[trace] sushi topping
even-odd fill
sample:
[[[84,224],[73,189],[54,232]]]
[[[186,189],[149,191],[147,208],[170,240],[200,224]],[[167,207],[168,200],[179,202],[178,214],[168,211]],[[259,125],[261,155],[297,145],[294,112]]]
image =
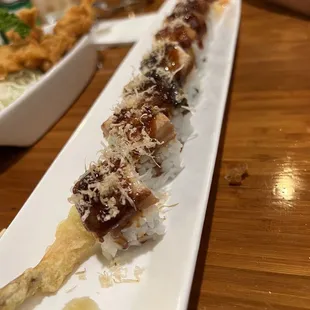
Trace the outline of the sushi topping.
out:
[[[158,107],[166,116],[170,117],[173,109],[179,106],[187,106],[187,100],[183,90],[180,86],[178,82],[174,79],[174,75],[160,68],[158,69],[149,70],[145,75],[140,75],[128,84],[125,86],[123,94],[124,98],[132,98],[136,100],[141,102],[145,102],[150,105]]]
[[[108,139],[109,144],[115,151],[120,158],[127,160],[127,163],[134,164],[137,158],[141,156],[147,156],[151,157],[156,147],[162,144],[161,142],[154,138],[155,122],[155,117],[161,110],[156,106],[150,106],[145,104],[145,105],[129,108],[116,108],[116,111],[113,116]]]
[[[145,198],[145,191],[141,190],[142,186],[140,185],[136,174],[129,165],[123,163],[119,160],[114,161],[108,159],[107,151],[104,153],[97,163],[92,163],[86,173],[80,177],[73,189],[73,193],[69,201],[76,206],[86,227],[91,231],[97,234],[98,237],[102,237],[110,230],[116,227],[121,219],[127,214],[136,211],[140,202]],[[105,157],[106,161],[100,161]]]
[[[145,56],[141,64],[141,68],[142,72],[146,72],[150,70],[153,70],[157,68],[162,68],[166,71],[173,73],[179,70],[181,66],[179,56],[178,50],[180,49],[179,45],[174,43],[168,42],[160,42],[155,48],[155,49]]]
[[[178,18],[185,22],[188,25],[196,32],[196,39],[198,43],[198,45],[201,49],[203,47],[202,42],[203,35],[206,33],[207,27],[206,29],[206,24],[204,20],[204,16],[196,12],[190,11],[186,5],[182,7],[179,7],[179,9],[174,11],[171,15],[167,17],[167,21],[170,22],[178,19]]]
[[[168,40],[172,42],[178,42],[179,45],[184,48],[187,49],[191,48],[193,42],[197,39],[197,35],[195,31],[185,22],[181,19],[180,18],[175,20],[174,20],[158,32],[155,36],[156,40],[162,41],[163,40]]]

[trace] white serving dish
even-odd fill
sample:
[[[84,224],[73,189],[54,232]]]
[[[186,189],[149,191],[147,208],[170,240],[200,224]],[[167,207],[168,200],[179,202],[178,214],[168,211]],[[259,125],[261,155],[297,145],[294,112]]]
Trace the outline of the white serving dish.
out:
[[[200,93],[196,100],[197,106],[191,120],[197,136],[185,144],[182,154],[185,167],[171,185],[171,204],[178,203],[167,215],[166,223],[167,231],[161,242],[151,242],[127,254],[132,256],[125,266],[131,271],[136,265],[145,269],[139,284],[119,284],[107,289],[101,288],[98,279],[98,274],[104,266],[104,262],[100,255],[93,256],[83,263],[79,270],[86,269],[87,280],[81,282],[74,274],[55,295],[31,299],[20,309],[62,309],[65,304],[74,298],[88,296],[95,300],[101,309],[120,310],[184,310],[187,306],[200,240],[215,163],[233,62],[239,24],[241,4],[241,0],[232,0],[222,15],[213,16],[207,43],[211,42],[201,54],[199,62],[201,66],[195,73],[199,80]],[[133,68],[138,68],[142,56],[150,49],[153,33],[159,28],[164,17],[175,4],[175,0],[169,0],[161,10],[158,18],[154,23],[149,34],[144,35],[128,55],[107,86],[38,185],[8,229],[0,240],[0,288],[29,268],[37,264],[43,255],[48,245],[53,242],[57,224],[67,216],[70,206],[67,200],[73,183],[84,170],[84,165],[97,157],[97,153],[101,147],[102,134],[100,128],[101,123],[110,116],[112,107],[117,101],[122,91],[122,86],[126,84],[132,76]],[[191,85],[196,88],[198,79],[194,78]]]
[[[85,36],[79,42],[61,61],[48,72],[43,75],[38,82],[31,86],[16,100],[0,112],[0,145],[21,146],[29,146],[36,142],[64,113],[77,97],[86,85],[93,74],[95,70],[97,62],[96,48],[90,41],[89,36]]]
[[[97,55],[96,50],[105,46],[121,43],[123,44],[135,42],[153,21],[155,14],[150,14],[143,16],[125,20],[102,22],[97,24],[94,30],[91,34],[84,36],[72,50],[57,64],[49,71],[41,77],[39,81],[32,85],[16,100],[0,112],[0,145],[17,146],[29,146],[36,142],[64,113],[74,101],[85,87],[95,71],[97,62]],[[124,36],[127,30],[131,35]],[[142,23],[145,28],[139,27]],[[106,28],[106,32],[101,30]]]

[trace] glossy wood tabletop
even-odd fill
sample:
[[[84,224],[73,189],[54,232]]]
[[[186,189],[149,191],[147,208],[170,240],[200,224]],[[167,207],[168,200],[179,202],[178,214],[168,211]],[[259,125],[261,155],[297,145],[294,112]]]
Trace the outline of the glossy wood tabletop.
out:
[[[310,24],[308,20],[273,6],[264,5],[262,0],[243,2],[241,28],[234,69],[212,188],[189,306],[189,310],[228,309],[310,309],[310,93]],[[33,147],[28,149],[0,148],[0,229],[8,226],[112,75],[128,51],[128,46],[106,50],[102,53],[104,57],[103,65],[77,101],[55,126]],[[248,175],[240,186],[230,186],[225,178],[227,171],[236,164],[248,164]]]

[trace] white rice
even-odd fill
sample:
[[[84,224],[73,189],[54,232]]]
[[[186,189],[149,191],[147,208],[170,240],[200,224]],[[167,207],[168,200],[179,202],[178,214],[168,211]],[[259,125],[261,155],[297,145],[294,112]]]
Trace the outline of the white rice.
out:
[[[174,139],[165,146],[161,147],[156,154],[154,159],[146,158],[144,162],[142,162],[138,169],[140,176],[141,181],[149,188],[154,191],[158,191],[164,187],[178,175],[182,169],[181,157],[180,156],[182,148],[182,144],[176,139]],[[160,170],[161,173],[158,177],[158,172]]]
[[[175,128],[176,134],[177,139],[183,144],[192,136],[194,131],[190,121],[192,114],[190,111],[187,111],[183,109],[176,109],[173,114],[173,116],[171,120]]]
[[[101,247],[103,255],[109,260],[114,259],[119,251],[125,250],[132,246],[139,246],[148,240],[152,239],[154,240],[165,233],[165,227],[163,224],[164,218],[160,213],[161,205],[157,204],[148,208],[144,210],[141,216],[135,220],[135,222],[129,227],[122,230],[122,235],[127,241],[126,247],[124,250],[123,246],[116,242],[116,240],[112,237],[110,233],[105,236],[102,244],[101,242]]]

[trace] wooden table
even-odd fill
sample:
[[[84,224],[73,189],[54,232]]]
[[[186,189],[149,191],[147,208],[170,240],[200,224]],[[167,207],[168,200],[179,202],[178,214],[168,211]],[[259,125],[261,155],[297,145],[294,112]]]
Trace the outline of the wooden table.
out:
[[[213,183],[190,301],[189,309],[310,309],[310,122],[310,24],[307,20],[271,6],[265,7],[262,1],[244,1],[240,35],[234,70]],[[68,139],[128,51],[127,47],[106,50],[103,54],[105,59],[103,68],[99,70],[81,96],[60,121],[33,147],[28,149],[0,148],[0,228],[7,227]],[[249,176],[240,187],[229,187],[224,177],[227,166],[238,163],[248,163]]]

